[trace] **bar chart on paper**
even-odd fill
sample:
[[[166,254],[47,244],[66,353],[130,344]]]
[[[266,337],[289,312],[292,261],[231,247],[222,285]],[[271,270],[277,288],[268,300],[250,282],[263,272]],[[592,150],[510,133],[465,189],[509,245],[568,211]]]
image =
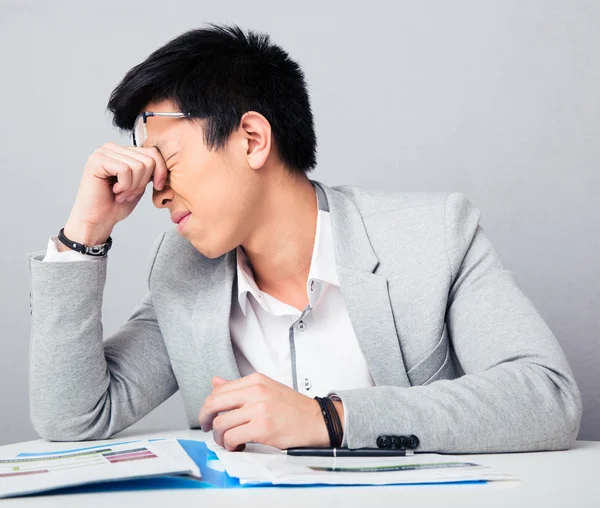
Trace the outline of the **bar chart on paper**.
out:
[[[0,459],[0,478],[37,474],[42,474],[65,469],[80,469],[85,467],[119,463],[129,461],[158,458],[152,451],[144,447],[133,447],[115,451],[111,447],[107,448],[82,452],[42,457],[31,457],[8,459]]]
[[[14,457],[0,458],[0,498],[42,492],[59,488],[118,480],[153,477],[152,476],[188,474],[196,478],[201,477],[198,468],[183,450],[176,440],[169,439],[155,442],[145,441],[104,445],[85,449],[78,449],[48,454],[26,454]]]

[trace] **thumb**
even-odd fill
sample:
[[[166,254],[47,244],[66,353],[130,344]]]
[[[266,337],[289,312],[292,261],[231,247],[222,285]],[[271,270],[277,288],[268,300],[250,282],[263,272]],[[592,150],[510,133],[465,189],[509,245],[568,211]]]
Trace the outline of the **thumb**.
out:
[[[215,387],[220,386],[227,383],[229,381],[227,380],[222,378],[216,375],[212,377],[211,383],[213,387]]]

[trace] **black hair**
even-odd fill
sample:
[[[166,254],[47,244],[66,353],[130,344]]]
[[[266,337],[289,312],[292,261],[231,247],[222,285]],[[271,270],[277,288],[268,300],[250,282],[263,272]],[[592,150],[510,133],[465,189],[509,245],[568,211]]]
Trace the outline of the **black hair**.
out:
[[[204,141],[209,149],[222,148],[246,111],[260,112],[270,122],[274,145],[282,162],[291,172],[306,173],[316,166],[316,138],[308,91],[303,72],[298,64],[279,46],[271,42],[269,35],[252,31],[245,32],[236,25],[218,25],[210,23],[206,28],[192,29],[178,36],[152,53],[141,63],[131,68],[111,94],[107,108],[113,115],[113,124],[123,131],[131,131],[136,117],[149,102],[170,100],[183,112],[189,112],[193,118],[206,119]]]

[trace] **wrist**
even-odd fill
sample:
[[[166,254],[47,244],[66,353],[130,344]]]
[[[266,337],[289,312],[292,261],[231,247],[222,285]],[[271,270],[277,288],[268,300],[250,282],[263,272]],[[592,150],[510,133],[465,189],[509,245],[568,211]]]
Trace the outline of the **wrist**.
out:
[[[317,397],[314,398],[318,405],[321,416],[321,425],[318,427],[321,429],[320,442],[319,446],[336,448],[341,447],[344,440],[344,429],[343,424],[344,412],[343,403],[338,400],[334,400],[328,397]]]
[[[344,425],[345,417],[343,404],[341,400],[332,400],[333,403],[337,411],[338,415],[339,416],[342,429],[343,432],[345,432]]]
[[[99,245],[107,242],[111,234],[113,227],[92,226],[78,221],[74,221],[70,219],[64,227],[64,234],[69,240],[89,246]],[[69,250],[69,247],[59,242],[59,251],[64,251]]]

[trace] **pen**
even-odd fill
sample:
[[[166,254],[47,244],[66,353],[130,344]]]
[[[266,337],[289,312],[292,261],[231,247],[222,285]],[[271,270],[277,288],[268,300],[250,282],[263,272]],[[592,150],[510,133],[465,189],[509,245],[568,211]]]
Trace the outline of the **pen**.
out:
[[[398,456],[411,456],[415,453],[412,450],[398,449],[363,448],[354,449],[340,448],[321,448],[299,447],[286,449],[281,452],[290,456],[330,457],[375,457]]]

